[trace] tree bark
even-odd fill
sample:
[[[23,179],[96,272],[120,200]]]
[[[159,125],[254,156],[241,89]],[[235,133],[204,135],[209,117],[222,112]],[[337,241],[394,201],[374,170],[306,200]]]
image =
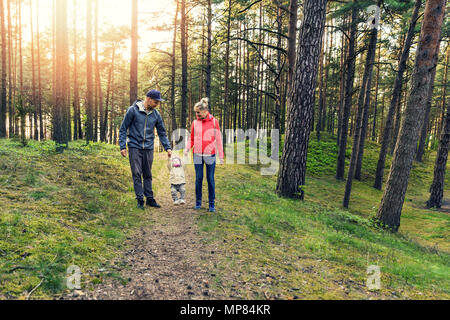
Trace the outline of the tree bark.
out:
[[[376,52],[376,48],[378,36],[378,29],[374,28],[371,32],[366,64],[367,72],[367,76],[365,85],[364,102],[363,115],[360,136],[359,146],[357,150],[357,159],[355,171],[355,179],[361,180],[362,163],[364,151],[364,147],[368,125],[368,119],[370,102],[371,94],[372,81],[373,67],[375,59]],[[378,1],[378,6],[381,6],[381,1]]]
[[[382,134],[381,146],[376,171],[374,184],[374,188],[381,190],[385,164],[392,129],[394,113],[400,97],[403,79],[403,74],[406,68],[406,64],[409,54],[410,49],[414,36],[414,31],[418,17],[418,15],[422,0],[416,0],[414,9],[406,39],[404,43],[401,56],[399,62],[398,71],[395,79],[391,102],[386,116],[386,120]]]
[[[8,94],[9,92],[8,99],[8,103],[9,125],[9,137],[12,137],[14,134],[15,117],[14,104],[14,95],[12,75],[13,74],[12,65],[12,39],[11,16],[11,5],[10,7],[11,0],[7,0],[7,4],[8,14],[7,18],[8,24],[8,69],[9,83]]]
[[[5,25],[4,8],[4,4],[3,0],[0,0],[1,32],[1,38],[2,42],[1,47],[2,51],[1,60],[2,67],[1,80],[1,87],[0,110],[0,137],[7,137],[6,123],[7,101],[6,99],[7,95],[7,88],[6,90],[7,83],[6,76],[7,78],[6,69],[6,34]]]
[[[212,13],[211,0],[207,0],[207,47],[206,68],[206,72],[205,89],[206,97],[211,101],[210,97],[211,83],[211,58],[212,36]]]
[[[137,80],[138,68],[138,7],[137,0],[132,0],[132,5],[131,28],[131,53],[130,76],[130,106],[137,100],[138,92],[137,94],[138,88]]]
[[[32,110],[34,118],[34,134],[33,136],[35,140],[39,140],[38,127],[38,113],[36,99],[37,96],[36,91],[36,87],[35,64],[35,50],[34,43],[33,20],[33,11],[32,0],[30,0],[29,5],[30,3],[30,20],[31,42],[31,56],[32,78]]]
[[[74,36],[73,41],[74,61],[73,68],[74,69],[73,74],[73,88],[74,86],[73,109],[74,114],[73,121],[73,128],[74,126],[73,139],[75,140],[79,138],[82,139],[81,126],[80,106],[79,99],[78,76],[78,59],[77,40],[76,23],[77,19],[75,18],[73,20],[73,32]],[[77,16],[77,4],[76,0],[73,0],[73,8],[75,17]]]
[[[93,141],[94,137],[93,108],[93,90],[92,59],[92,14],[91,1],[87,1],[87,11],[86,34],[86,73],[87,79],[86,96],[86,113],[87,117],[86,126],[86,142]]]
[[[350,115],[352,99],[356,55],[355,50],[355,45],[357,29],[357,17],[358,15],[357,0],[353,0],[350,37],[348,47],[348,54],[346,68],[345,98],[342,113],[341,127],[339,141],[340,139],[336,172],[336,179],[343,180],[345,167],[345,155],[347,143],[348,131],[348,123]]]
[[[437,66],[434,63],[435,55],[439,54],[436,50],[445,11],[446,0],[428,0],[426,4],[416,57],[414,71],[412,77],[411,91],[409,95],[406,108],[395,149],[392,163],[388,179],[381,203],[377,213],[377,220],[382,224],[394,231],[398,231],[400,224],[400,220],[401,212],[408,184],[409,175],[414,157],[421,122],[423,121],[424,111],[424,107],[428,94],[431,77],[431,70]]]
[[[450,138],[450,102],[447,106],[447,111],[442,132],[438,150],[435,163],[433,181],[430,188],[430,197],[426,204],[428,208],[434,207],[439,208],[441,207],[443,198],[445,175],[447,161],[448,157],[448,153]]]
[[[187,51],[186,28],[186,0],[181,0],[181,22],[180,26],[181,36],[181,47],[182,69],[182,90],[181,95],[182,101],[181,105],[180,126],[182,129],[186,128],[187,102],[188,87],[187,86],[188,79],[187,68]]]
[[[431,78],[426,105],[424,119],[421,130],[418,147],[416,153],[416,158],[415,156],[416,161],[421,162],[423,161],[423,156],[425,148],[425,143],[427,135],[429,123],[429,118],[431,109],[433,93],[434,89],[434,84],[436,73],[437,68],[433,68]],[[438,60],[438,55],[436,55],[436,60],[434,63],[436,64]],[[439,53],[439,49],[438,50]]]
[[[307,151],[314,105],[314,92],[315,90],[319,59],[325,22],[327,0],[306,0],[304,3],[303,22],[300,30],[298,51],[295,75],[290,98],[290,111],[288,115],[287,131],[286,132],[283,153],[281,160],[276,190],[279,195],[294,198],[304,199],[304,191],[302,187],[305,183]]]
[[[39,6],[36,6],[37,16],[36,14],[37,42],[37,61],[38,73],[38,77],[37,81],[38,81],[37,105],[39,120],[39,138],[41,141],[44,140],[43,120],[42,109],[42,92],[41,69],[41,57],[40,42],[39,19]]]
[[[67,17],[67,0],[60,0],[56,2],[56,59],[55,63],[56,79],[56,99],[54,107],[53,115],[54,139],[58,145],[57,146],[57,151],[61,151],[65,148],[60,144],[65,144],[68,142],[66,132],[66,124],[63,114],[67,101],[65,87],[65,81],[64,79],[67,75],[68,54],[67,56],[68,48]]]
[[[371,79],[376,48],[377,36],[378,28],[373,28],[370,34],[369,46],[367,54],[361,88],[358,100],[358,106],[354,134],[352,152],[348,173],[343,204],[344,208],[348,208],[352,185],[353,176],[359,180],[360,178],[360,171],[358,177],[357,174],[359,157],[361,154],[361,162],[362,160],[362,153],[360,148],[364,148],[364,144],[361,144],[365,138],[364,124],[368,124],[363,122],[367,119],[368,109],[370,98]]]

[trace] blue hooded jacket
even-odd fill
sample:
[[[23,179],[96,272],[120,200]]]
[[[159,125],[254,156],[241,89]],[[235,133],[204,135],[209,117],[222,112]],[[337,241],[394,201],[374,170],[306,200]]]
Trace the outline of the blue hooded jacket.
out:
[[[147,114],[144,107],[142,100],[137,100],[132,106],[128,108],[120,128],[119,135],[119,140],[120,150],[126,149],[127,143],[129,148],[147,149],[150,150],[154,149],[154,127],[156,126],[159,138],[165,150],[171,149],[170,143],[167,137],[166,130],[160,113],[155,108]]]

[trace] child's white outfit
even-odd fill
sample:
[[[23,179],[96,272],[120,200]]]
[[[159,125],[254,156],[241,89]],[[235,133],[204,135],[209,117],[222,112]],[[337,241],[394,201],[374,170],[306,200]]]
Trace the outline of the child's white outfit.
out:
[[[186,166],[184,161],[178,157],[172,156],[168,161],[167,165],[170,173],[169,180],[171,184],[171,194],[175,204],[185,204],[184,196],[185,198],[185,174],[184,170]],[[180,193],[180,198],[178,198],[178,193]]]

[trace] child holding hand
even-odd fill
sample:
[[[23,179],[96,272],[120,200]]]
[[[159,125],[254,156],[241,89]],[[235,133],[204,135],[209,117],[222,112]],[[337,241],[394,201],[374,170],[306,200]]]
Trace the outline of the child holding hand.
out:
[[[185,174],[184,170],[186,167],[186,163],[180,158],[176,156],[171,156],[168,160],[167,166],[170,172],[169,181],[171,185],[171,194],[175,205],[181,204],[185,204],[185,182],[186,184],[185,178]],[[180,194],[180,198],[178,198],[178,193]]]

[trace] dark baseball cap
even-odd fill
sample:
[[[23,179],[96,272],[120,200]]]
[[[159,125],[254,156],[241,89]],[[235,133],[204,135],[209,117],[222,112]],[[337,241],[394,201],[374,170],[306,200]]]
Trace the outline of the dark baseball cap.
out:
[[[146,96],[159,101],[165,101],[165,100],[161,98],[161,94],[158,90],[152,89],[147,92]]]

